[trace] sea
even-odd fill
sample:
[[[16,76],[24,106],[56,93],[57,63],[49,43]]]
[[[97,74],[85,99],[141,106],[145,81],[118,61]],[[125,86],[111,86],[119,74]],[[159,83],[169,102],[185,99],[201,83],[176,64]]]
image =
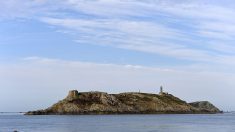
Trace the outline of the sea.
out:
[[[0,132],[11,132],[15,131],[20,132],[235,132],[235,114],[231,113],[227,113],[223,114],[158,114],[136,115],[38,115],[28,116],[21,114],[0,114]]]

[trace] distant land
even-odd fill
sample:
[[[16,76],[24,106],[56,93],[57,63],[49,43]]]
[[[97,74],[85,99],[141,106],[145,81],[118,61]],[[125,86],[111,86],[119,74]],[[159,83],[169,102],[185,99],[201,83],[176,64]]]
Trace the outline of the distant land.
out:
[[[20,114],[25,113],[27,112],[0,112],[0,114]]]
[[[200,101],[196,102],[188,103],[170,94],[163,92],[161,87],[161,90],[159,94],[132,92],[116,94],[110,94],[103,92],[80,92],[80,93],[76,90],[69,91],[68,96],[64,99],[55,104],[48,108],[43,110],[30,111],[24,114],[29,115],[68,115],[99,114],[212,114],[221,113],[223,112],[208,101]]]

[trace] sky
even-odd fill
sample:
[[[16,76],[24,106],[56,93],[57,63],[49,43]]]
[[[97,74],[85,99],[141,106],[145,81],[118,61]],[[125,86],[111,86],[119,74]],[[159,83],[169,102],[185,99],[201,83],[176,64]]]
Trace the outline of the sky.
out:
[[[231,0],[120,0],[6,0],[0,0],[0,111],[26,111],[46,108],[65,97],[69,90],[76,89],[80,92],[89,91],[102,91],[110,93],[117,93],[135,91],[150,93],[158,93],[161,84],[164,90],[188,102],[208,100],[222,110],[235,110],[235,70],[235,2]]]

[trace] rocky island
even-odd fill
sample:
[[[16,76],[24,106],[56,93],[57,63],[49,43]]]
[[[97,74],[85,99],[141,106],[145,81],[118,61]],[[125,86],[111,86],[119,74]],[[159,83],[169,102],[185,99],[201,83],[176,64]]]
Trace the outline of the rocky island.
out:
[[[103,92],[79,92],[76,90],[69,91],[68,96],[64,99],[55,104],[48,108],[43,110],[31,111],[27,112],[26,115],[56,115],[75,114],[79,115],[86,114],[210,114],[221,113],[221,111],[208,101],[203,101],[188,103],[170,94],[163,92],[162,88],[159,94],[144,93],[136,92],[132,92],[116,94],[110,94]]]

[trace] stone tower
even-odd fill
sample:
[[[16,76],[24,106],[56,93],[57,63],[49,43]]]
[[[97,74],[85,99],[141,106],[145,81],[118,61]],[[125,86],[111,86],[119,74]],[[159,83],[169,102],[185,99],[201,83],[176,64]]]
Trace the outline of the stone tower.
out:
[[[70,92],[69,90],[68,96],[67,94],[66,100],[70,100],[71,101],[77,99],[78,99],[79,95],[77,90],[71,90]]]

